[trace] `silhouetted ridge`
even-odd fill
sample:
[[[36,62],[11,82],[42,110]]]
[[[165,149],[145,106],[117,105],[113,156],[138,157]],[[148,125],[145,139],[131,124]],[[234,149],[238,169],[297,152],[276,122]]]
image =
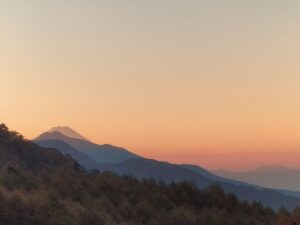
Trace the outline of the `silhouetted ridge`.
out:
[[[0,167],[2,167],[9,164],[13,165],[17,165],[22,167],[36,172],[41,170],[50,169],[56,169],[59,167],[64,167],[73,166],[76,162],[63,156],[59,151],[55,150],[45,149],[29,141],[23,139],[23,136],[18,133],[13,131],[9,131],[7,127],[3,123],[0,126]]]
[[[152,178],[158,181],[162,180],[167,183],[186,181],[191,181],[200,188],[205,188],[211,185],[217,184],[229,193],[230,192],[235,193],[238,198],[242,200],[246,200],[251,202],[260,201],[263,205],[271,207],[274,209],[278,210],[283,206],[291,210],[300,205],[300,199],[295,197],[289,196],[281,193],[275,190],[252,186],[244,183],[220,178],[212,174],[208,175],[210,172],[204,172],[202,168],[200,173],[194,166],[192,170],[190,166],[182,166],[154,160],[142,158],[138,159],[130,159],[114,164],[101,164],[99,168],[100,171],[108,171],[123,175],[130,175],[140,179],[147,178]]]
[[[105,145],[101,145],[95,144],[89,141],[84,140],[75,138],[71,138],[64,135],[58,132],[45,132],[37,137],[34,141],[49,140],[58,140],[62,141],[76,149],[81,152],[87,155],[96,162],[100,164],[103,163],[117,163],[128,159],[135,158],[141,158],[141,157],[123,148],[110,145],[106,144]]]
[[[99,165],[98,163],[97,163],[88,156],[62,141],[58,140],[41,140],[39,141],[33,141],[40,146],[47,148],[52,148],[56,149],[62,153],[62,154],[71,156],[74,160],[75,160],[86,169],[89,170],[94,169],[98,169]]]
[[[292,209],[300,205],[299,194],[294,192],[288,192],[284,190],[273,190],[233,180],[227,179],[217,176],[198,166],[188,165],[179,165],[142,158],[130,152],[123,148],[113,146],[107,144],[103,145],[99,145],[80,139],[69,138],[58,132],[48,132],[41,134],[36,140],[38,144],[40,141],[44,141],[43,147],[53,147],[58,149],[65,154],[65,149],[59,145],[54,145],[46,141],[53,141],[52,139],[63,141],[75,149],[87,155],[97,163],[98,165],[90,164],[90,167],[85,164],[77,154],[74,153],[77,151],[69,151],[69,154],[83,166],[88,169],[96,169],[102,171],[108,171],[122,175],[130,175],[139,179],[150,178],[157,180],[162,180],[167,183],[185,181],[193,181],[200,189],[218,183],[225,191],[235,193],[240,200],[246,200],[251,202],[256,201],[260,201],[263,205],[271,207],[274,209],[278,210],[283,206],[289,209]]]
[[[55,150],[43,148],[23,139],[18,133],[9,131],[6,126],[2,124],[0,130],[0,224],[7,225],[107,225],[198,225],[202,224],[209,225],[280,225],[295,224],[299,215],[296,210],[291,216],[287,211],[283,210],[277,215],[270,208],[266,208],[257,202],[250,204],[246,202],[241,202],[231,193],[225,193],[220,186],[211,186],[201,191],[195,184],[185,181],[167,184],[165,182],[152,179],[145,179],[141,181],[130,176],[120,176],[109,173],[88,172],[81,170],[74,161]],[[131,161],[136,161],[135,165],[155,166],[155,168],[164,167],[176,169],[174,165],[151,160],[145,162],[140,159],[128,159],[123,165]],[[126,167],[134,171],[134,167],[130,168],[131,163]]]

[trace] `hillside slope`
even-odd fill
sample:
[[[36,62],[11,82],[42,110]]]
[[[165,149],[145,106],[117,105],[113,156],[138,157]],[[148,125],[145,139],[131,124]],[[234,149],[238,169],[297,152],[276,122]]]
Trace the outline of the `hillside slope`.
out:
[[[45,132],[37,137],[34,141],[51,140],[59,140],[64,142],[76,149],[87,155],[95,161],[100,164],[101,163],[117,163],[122,161],[125,160],[133,158],[139,158],[141,157],[123,148],[117,147],[110,145],[105,144],[103,145],[99,145],[85,140],[73,138],[68,137],[58,132]]]
[[[225,194],[220,187],[213,186],[201,191],[194,185],[188,182],[181,182],[169,185],[160,182],[159,184],[152,180],[140,181],[131,177],[125,176],[121,177],[110,173],[88,173],[81,171],[77,163],[55,150],[42,148],[33,143],[24,140],[19,134],[9,131],[5,125],[0,124],[0,151],[1,155],[0,172],[0,224],[11,225],[109,225],[119,225],[123,224],[134,225],[197,225],[201,224],[210,225],[236,225],[240,224],[247,225],[275,225],[277,215],[271,210],[257,203],[253,204],[241,203],[233,194]]]
[[[47,148],[51,148],[59,150],[62,154],[66,155],[67,154],[69,155],[82,166],[86,169],[89,170],[94,169],[98,169],[99,165],[98,163],[97,163],[88,156],[62,141],[58,140],[41,140],[39,141],[33,141],[40,146]]]

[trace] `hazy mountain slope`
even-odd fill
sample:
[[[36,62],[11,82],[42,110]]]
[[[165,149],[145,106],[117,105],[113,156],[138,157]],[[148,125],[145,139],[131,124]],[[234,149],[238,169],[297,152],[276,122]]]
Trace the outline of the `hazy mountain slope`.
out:
[[[193,171],[197,173],[213,180],[218,181],[232,182],[232,183],[245,185],[246,183],[241,182],[224,178],[216,175],[201,167],[196,165],[188,164],[181,164],[179,165],[185,168]]]
[[[153,178],[157,180],[162,180],[169,183],[172,182],[186,181],[185,180],[194,182],[198,187],[203,188],[209,185],[217,183],[226,191],[235,193],[239,198],[243,200],[254,201],[261,201],[264,205],[269,206],[275,209],[279,209],[283,205],[288,208],[291,209],[295,207],[300,206],[300,199],[282,194],[274,190],[268,189],[259,189],[252,187],[249,185],[238,185],[230,182],[222,181],[217,181],[209,178],[191,170],[178,165],[147,159],[129,159],[116,164],[101,164],[99,168],[101,172],[102,171],[109,171],[123,175],[131,175],[141,179],[142,178]]]
[[[121,162],[117,164],[101,164],[99,168],[101,172],[102,171],[110,171],[122,175],[132,175],[136,177],[141,179],[146,178],[153,178],[157,180],[162,180],[168,183],[173,182],[184,181],[194,181],[197,185],[199,187],[203,188],[214,182],[205,177],[200,176],[196,173],[176,165],[165,162],[162,162],[150,159],[130,159]]]
[[[287,189],[291,190],[300,191],[300,170],[291,169],[286,167],[271,166],[267,167],[258,168],[254,170],[245,172],[234,172],[223,170],[214,171],[217,175],[231,179],[233,179],[254,184],[266,187],[280,189]]]
[[[84,153],[98,163],[117,163],[122,161],[125,160],[133,158],[140,158],[140,156],[130,152],[126,149],[105,144],[106,145],[99,145],[85,140],[72,138],[66,136],[58,132],[45,132],[36,138],[35,141],[48,140],[60,140],[70,145],[74,148]]]
[[[267,187],[260,186],[258,185],[232,179],[226,178],[216,175],[212,172],[210,172],[199,166],[195,165],[185,164],[180,165],[191,170],[209,178],[216,181],[226,182],[238,185],[247,186],[260,190],[262,190],[266,188]],[[292,191],[283,189],[270,188],[285,195],[291,196],[295,197],[300,198],[300,192],[296,191]]]
[[[89,140],[80,134],[69,127],[65,126],[58,126],[54,127],[47,131],[48,132],[58,132],[68,137],[73,138],[80,139],[84,140],[89,141]]]
[[[67,154],[69,155],[75,160],[82,166],[86,169],[88,170],[93,169],[98,169],[99,165],[98,163],[97,163],[88,156],[62,141],[58,140],[39,140],[41,141],[36,141],[34,142],[40,146],[48,148],[53,148],[59,150],[62,154],[66,155]]]
[[[295,197],[300,198],[300,191],[292,191],[284,189],[275,189],[281,193],[286,195]]]

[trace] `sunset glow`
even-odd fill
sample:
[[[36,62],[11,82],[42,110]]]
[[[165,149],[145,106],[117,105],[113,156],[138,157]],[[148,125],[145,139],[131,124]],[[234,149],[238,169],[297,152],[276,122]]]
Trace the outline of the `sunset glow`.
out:
[[[300,41],[300,1],[289,1],[282,7],[279,0],[247,1],[232,0],[224,1],[198,1],[160,0],[104,1],[39,1],[31,0],[27,1],[0,1],[0,121],[31,139],[55,125],[69,126],[95,143],[107,143],[126,148],[142,156],[178,163],[194,163],[210,169],[224,168],[245,170],[268,164],[281,164],[300,169],[300,44],[294,45]]]

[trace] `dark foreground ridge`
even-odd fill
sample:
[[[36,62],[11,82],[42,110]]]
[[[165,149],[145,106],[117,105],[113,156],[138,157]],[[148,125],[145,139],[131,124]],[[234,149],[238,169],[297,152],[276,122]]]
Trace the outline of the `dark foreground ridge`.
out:
[[[10,131],[4,124],[0,124],[0,225],[7,225],[122,225],[232,225],[277,225],[300,224],[297,220],[300,214],[297,209],[292,215],[282,209],[277,215],[269,208],[265,208],[259,203],[240,202],[233,194],[226,194],[219,186],[212,186],[200,191],[194,184],[187,182],[182,182],[167,184],[149,179],[141,181],[129,176],[120,176],[110,173],[87,172],[82,169],[77,162],[55,150],[43,148],[29,141],[24,140],[20,134]]]

